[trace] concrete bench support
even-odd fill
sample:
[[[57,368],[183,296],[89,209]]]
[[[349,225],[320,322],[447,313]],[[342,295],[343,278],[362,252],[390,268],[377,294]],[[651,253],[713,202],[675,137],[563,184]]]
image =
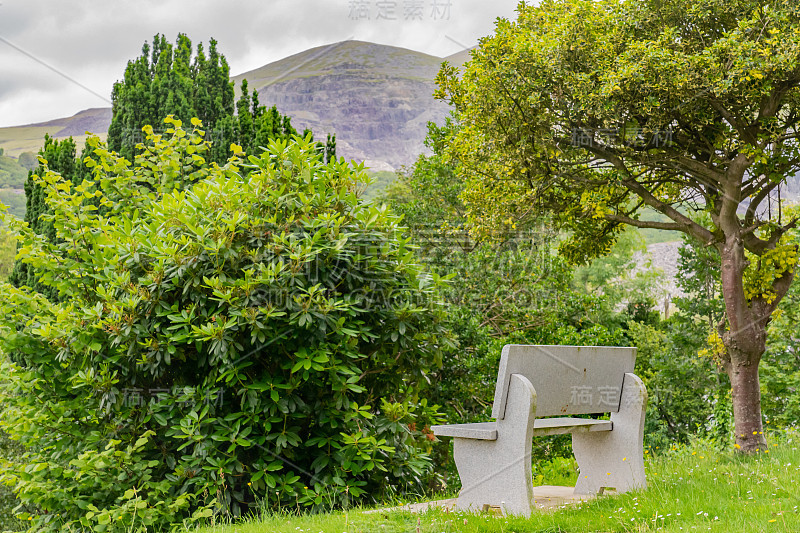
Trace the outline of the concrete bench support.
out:
[[[533,434],[536,394],[530,382],[523,375],[511,375],[509,394],[509,410],[506,418],[497,422],[497,433],[504,437],[496,440],[483,440],[455,437],[453,455],[463,485],[456,504],[460,509],[478,511],[485,505],[504,506],[504,510],[512,514],[528,515],[533,504],[533,492],[531,462],[531,445]]]
[[[614,431],[592,433],[576,432],[572,434],[573,453],[579,466],[580,473],[575,488],[575,494],[600,494],[604,488],[613,488],[619,493],[646,486],[643,456],[643,436],[647,394],[644,384],[638,377],[631,373],[625,373],[619,412],[610,414]]]
[[[494,422],[432,426],[436,436],[454,437],[453,455],[463,486],[455,505],[462,510],[481,511],[486,505],[500,507],[508,514],[528,516],[534,507],[531,461],[532,439],[537,436],[571,433],[574,452],[580,471],[574,494],[597,494],[610,487],[620,493],[646,486],[643,458],[643,435],[647,393],[642,381],[632,373],[636,349],[624,348],[508,345],[503,349],[493,408]],[[564,417],[568,415],[610,413],[610,420]]]

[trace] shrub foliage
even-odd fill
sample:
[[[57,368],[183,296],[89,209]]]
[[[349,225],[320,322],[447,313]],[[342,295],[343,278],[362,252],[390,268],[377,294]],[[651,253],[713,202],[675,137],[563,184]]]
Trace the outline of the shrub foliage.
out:
[[[398,226],[399,219],[386,208],[362,204],[358,196],[366,178],[362,167],[339,160],[325,163],[311,138],[272,142],[260,157],[232,158],[223,167],[205,162],[208,146],[196,118],[191,133],[170,117],[166,137],[149,133],[133,164],[109,151],[98,138],[90,138],[92,179],[75,184],[50,171],[41,177],[57,238],[49,241],[23,223],[7,220],[19,233],[20,255],[59,296],[55,302],[32,290],[3,285],[6,296],[0,310],[0,346],[10,357],[4,369],[2,424],[11,437],[27,445],[17,465],[2,477],[16,487],[23,515],[41,530],[88,527],[101,531],[124,531],[189,524],[213,513],[237,516],[258,504],[285,507],[348,505],[356,498],[378,497],[391,490],[415,488],[425,480],[431,437],[428,427],[440,415],[419,396],[428,370],[440,364],[442,349],[448,347],[437,296],[440,279],[420,268]]]

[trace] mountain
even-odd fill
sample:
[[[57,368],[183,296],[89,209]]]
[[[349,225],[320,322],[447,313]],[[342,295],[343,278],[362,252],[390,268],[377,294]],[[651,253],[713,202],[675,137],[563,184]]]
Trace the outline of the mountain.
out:
[[[470,60],[471,56],[471,52],[474,48],[466,49],[446,57],[443,60],[454,66],[462,67],[464,63]]]
[[[443,58],[401,48],[358,41],[346,41],[307,50],[234,77],[237,88],[243,78],[247,78],[250,88],[258,88],[260,102],[268,106],[276,105],[283,114],[289,115],[298,131],[309,127],[319,139],[330,133],[336,133],[338,154],[348,159],[364,160],[375,170],[393,170],[402,165],[411,165],[423,150],[427,121],[442,122],[449,111],[448,105],[433,99],[434,79]],[[111,110],[106,108],[84,110],[72,117],[18,127],[0,128],[0,148],[4,148],[6,155],[16,156],[25,151],[37,152],[46,133],[58,138],[73,136],[79,145],[84,141],[86,131],[105,133],[111,120]],[[452,64],[461,64],[466,57],[466,51],[447,58]]]
[[[43,143],[45,133],[57,138],[64,138],[72,136],[78,145],[79,152],[86,138],[85,131],[96,133],[104,139],[111,120],[111,108],[94,108],[82,111],[71,117],[22,126],[0,128],[0,148],[4,149],[6,156],[18,157],[23,152],[37,153]]]
[[[402,165],[410,165],[423,150],[428,121],[443,122],[450,108],[445,104],[432,98],[435,86],[433,81],[443,59],[406,49],[358,41],[346,41],[311,49],[234,77],[238,88],[242,79],[247,79],[250,88],[258,89],[260,102],[269,105],[275,104],[281,112],[292,117],[292,123],[298,130],[309,128],[322,138],[329,132],[337,135],[337,153],[347,159],[365,160],[374,170],[392,170]]]

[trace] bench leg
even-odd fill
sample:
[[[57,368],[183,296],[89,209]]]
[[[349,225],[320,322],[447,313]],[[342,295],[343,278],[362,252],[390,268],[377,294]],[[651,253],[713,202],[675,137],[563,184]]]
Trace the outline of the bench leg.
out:
[[[610,414],[614,429],[610,431],[573,433],[573,452],[580,470],[579,477],[575,487],[575,494],[600,494],[604,488],[614,488],[619,494],[633,489],[646,487],[643,457],[643,435],[647,393],[642,381],[634,374],[625,373],[619,412]]]
[[[527,379],[520,375],[512,374],[510,378],[509,392],[504,419],[497,421],[498,439],[494,441],[460,438],[454,438],[454,458],[463,487],[457,501],[457,507],[462,510],[481,511],[486,505],[502,507],[504,513],[529,516],[533,507],[533,495],[531,457],[536,396],[533,387]]]

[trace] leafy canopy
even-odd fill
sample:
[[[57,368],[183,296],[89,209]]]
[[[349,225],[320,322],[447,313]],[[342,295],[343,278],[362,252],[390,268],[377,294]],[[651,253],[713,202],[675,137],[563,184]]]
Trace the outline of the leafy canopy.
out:
[[[452,66],[441,69],[439,96],[454,103],[464,126],[453,139],[451,151],[473,179],[466,196],[474,217],[487,227],[505,224],[510,217],[532,216],[540,206],[554,209],[575,235],[563,250],[578,263],[608,250],[621,224],[684,231],[709,244],[723,241],[731,225],[739,228],[748,251],[759,256],[774,248],[784,229],[779,220],[770,220],[762,204],[784,178],[794,173],[800,163],[796,139],[800,48],[800,27],[796,2],[706,1],[700,2],[545,0],[538,7],[520,3],[517,21],[499,20],[495,35],[482,40],[461,78]],[[640,221],[638,214],[644,205],[668,216],[668,222]],[[710,225],[701,225],[683,214],[687,208],[711,212]]]

